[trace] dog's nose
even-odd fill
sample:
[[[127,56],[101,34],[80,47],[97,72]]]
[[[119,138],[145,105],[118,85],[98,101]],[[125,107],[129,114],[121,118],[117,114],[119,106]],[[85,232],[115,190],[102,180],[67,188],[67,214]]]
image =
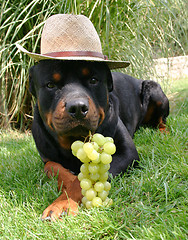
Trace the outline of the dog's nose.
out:
[[[87,100],[85,99],[75,99],[77,100],[72,100],[67,102],[66,105],[66,110],[69,114],[72,117],[77,119],[81,119],[85,117],[87,115],[89,108],[89,104]]]

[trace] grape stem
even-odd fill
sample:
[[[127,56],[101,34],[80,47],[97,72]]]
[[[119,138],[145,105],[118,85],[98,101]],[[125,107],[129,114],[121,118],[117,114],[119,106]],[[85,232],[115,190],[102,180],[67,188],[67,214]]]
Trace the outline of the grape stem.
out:
[[[89,131],[89,135],[85,137],[84,142],[84,143],[89,142],[91,142],[92,136],[93,136],[90,130]],[[88,138],[89,138],[89,139],[88,140]]]

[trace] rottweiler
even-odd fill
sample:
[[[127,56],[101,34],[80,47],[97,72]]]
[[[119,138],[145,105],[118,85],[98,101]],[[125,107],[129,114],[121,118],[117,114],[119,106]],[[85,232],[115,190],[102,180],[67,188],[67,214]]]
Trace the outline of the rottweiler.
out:
[[[119,72],[111,72],[106,63],[81,61],[42,60],[36,65],[31,68],[29,73],[30,85],[30,91],[36,99],[36,104],[34,112],[34,119],[32,127],[32,133],[39,153],[45,165],[44,170],[49,177],[57,175],[59,191],[61,189],[62,193],[43,213],[42,218],[50,217],[54,219],[59,217],[63,211],[68,211],[69,214],[76,214],[82,197],[79,181],[77,175],[80,171],[81,162],[71,153],[71,144],[76,140],[83,140],[90,133],[99,133],[113,138],[117,148],[109,171],[113,176],[125,172],[128,167],[137,163],[139,159],[137,151],[132,139],[135,132],[141,125],[151,126],[165,132],[165,127],[166,119],[169,113],[169,102],[158,83],[150,80],[140,80]]]

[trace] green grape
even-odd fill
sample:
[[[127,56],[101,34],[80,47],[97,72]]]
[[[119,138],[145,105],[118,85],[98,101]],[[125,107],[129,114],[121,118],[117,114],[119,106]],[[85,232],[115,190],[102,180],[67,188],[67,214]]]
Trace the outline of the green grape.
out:
[[[96,182],[94,186],[94,189],[98,192],[102,192],[104,189],[104,184],[101,182]]]
[[[90,161],[90,160],[87,156],[86,159],[84,159],[83,163],[89,163]]]
[[[94,149],[93,145],[89,142],[85,143],[84,142],[83,149],[87,155],[91,153]]]
[[[100,176],[99,181],[103,182],[107,181],[108,177],[108,172],[104,172],[106,173],[100,174]]]
[[[86,208],[89,209],[93,207],[92,202],[91,201],[87,201],[85,204]]]
[[[101,174],[107,172],[110,168],[110,164],[106,164],[100,163],[99,166],[99,173]]]
[[[88,200],[91,201],[95,196],[96,198],[97,193],[96,192],[93,188],[89,188],[91,189],[87,190],[85,195]]]
[[[89,173],[89,169],[88,171],[89,164],[87,163],[85,163],[81,165],[80,170],[83,175],[88,175]]]
[[[105,153],[112,155],[116,152],[116,148],[115,144],[111,142],[108,142],[104,144],[103,147]]]
[[[81,180],[80,184],[81,188],[85,190],[89,190],[91,188],[92,184],[91,180],[90,179],[86,179],[86,178],[82,180]]]
[[[89,163],[91,161],[88,157],[87,155],[86,158],[85,158],[81,160],[79,160],[83,163]]]
[[[99,147],[97,143],[96,142],[92,142],[93,147],[97,152],[99,149]]]
[[[106,143],[109,142],[114,143],[114,142],[113,138],[109,137],[105,137]]]
[[[93,197],[92,204],[94,207],[98,207],[102,205],[102,199],[99,197],[95,197],[94,199]]]
[[[94,174],[98,172],[99,171],[99,167],[98,164],[92,163],[90,163],[88,167],[89,172]]]
[[[112,162],[112,156],[110,154],[103,152],[100,154],[100,159],[103,164],[108,164]]]
[[[106,191],[110,191],[111,187],[111,184],[107,181],[102,183],[104,184],[104,190]]]
[[[81,161],[84,161],[85,160],[87,156],[84,150],[82,149],[84,148],[79,148],[77,152],[77,156],[76,154],[77,158]]]
[[[86,193],[86,190],[82,189],[81,192],[84,197]]]
[[[90,175],[89,175],[91,180],[93,181],[97,181],[100,177],[100,174],[99,173],[95,173],[94,175],[94,173],[90,173]]]
[[[82,148],[84,144],[83,142],[78,140],[78,141],[73,142],[73,144],[71,146],[72,151],[75,153],[77,153],[78,149]]]
[[[102,134],[96,133],[95,133],[92,138],[92,141],[95,142],[100,146],[104,145],[105,141],[106,142],[105,138]]]
[[[88,201],[86,197],[84,196],[81,201],[83,201],[81,202],[85,205],[87,201]]]
[[[103,201],[106,199],[109,193],[110,192],[104,190],[100,192],[99,191],[98,195],[102,200]]]
[[[113,204],[113,200],[112,199],[107,197],[103,203],[104,206],[109,206]]]
[[[72,153],[76,158],[77,156],[77,152],[72,151]]]
[[[99,153],[95,150],[93,150],[93,151],[88,154],[87,153],[88,158],[92,160],[93,161],[98,161],[99,157]]]
[[[98,158],[94,160],[92,160],[92,162],[97,164],[100,163],[100,154],[98,152]]]
[[[77,177],[78,177],[79,182],[80,181],[85,178],[85,175],[81,172],[80,172]]]

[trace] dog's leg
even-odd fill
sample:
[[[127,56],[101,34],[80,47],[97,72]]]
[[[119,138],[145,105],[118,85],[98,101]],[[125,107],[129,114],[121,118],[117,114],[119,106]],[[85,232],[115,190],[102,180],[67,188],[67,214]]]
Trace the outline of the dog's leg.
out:
[[[110,169],[109,172],[114,176],[115,176],[121,173],[124,173],[129,166],[135,166],[138,164],[139,158],[138,153],[135,146],[133,141],[128,131],[123,123],[119,117],[118,122],[114,139],[116,146],[116,152],[113,156],[113,160],[110,165]]]
[[[59,218],[62,212],[65,211],[69,214],[76,215],[78,212],[78,205],[81,201],[82,196],[81,191],[80,184],[78,179],[77,176],[73,175],[70,171],[64,168],[61,164],[50,161],[45,164],[44,170],[49,178],[53,177],[58,175],[57,179],[58,181],[58,189],[62,191],[62,193],[50,206],[46,208],[44,212],[43,211],[42,219],[46,219],[44,218],[49,217],[53,220]]]
[[[143,81],[142,86],[141,98],[142,102],[142,108],[143,116],[141,124],[143,125],[150,126],[156,128],[157,128],[162,132],[167,132],[166,129],[166,119],[169,114],[169,101],[164,93],[161,88],[159,84],[153,81],[145,80],[147,81]]]

